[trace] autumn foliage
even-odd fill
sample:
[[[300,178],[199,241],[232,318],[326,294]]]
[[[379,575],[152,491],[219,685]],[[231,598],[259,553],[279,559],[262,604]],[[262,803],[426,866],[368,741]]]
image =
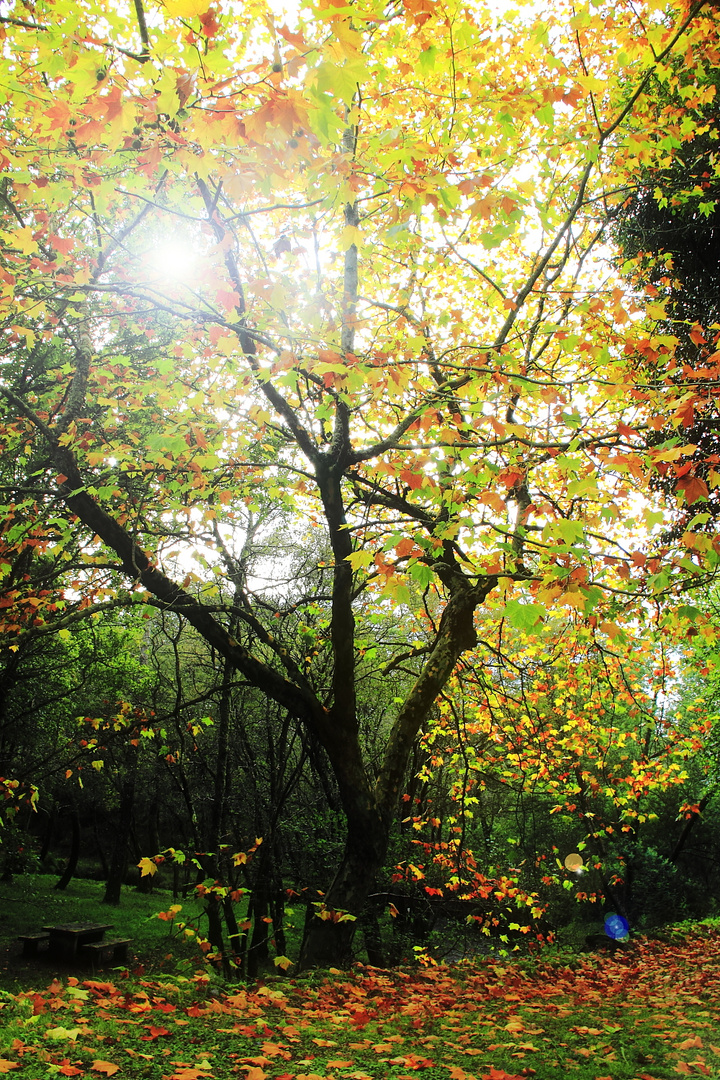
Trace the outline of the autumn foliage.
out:
[[[116,608],[188,624],[224,666],[283,712],[328,761],[348,832],[323,911],[359,913],[386,857],[414,749],[466,655],[488,664],[500,626],[543,635],[564,624],[592,636],[600,665],[624,632],[642,640],[647,654],[664,638],[714,634],[710,619],[686,603],[686,592],[713,577],[720,548],[703,515],[686,514],[680,533],[663,528],[676,503],[689,511],[720,479],[685,436],[693,415],[709,407],[719,372],[714,328],[690,327],[697,353],[682,381],[665,301],[629,288],[606,246],[609,225],[644,173],[679,155],[716,91],[710,72],[717,44],[717,13],[700,3],[676,10],[654,0],[603,7],[557,2],[546,12],[412,0],[393,5],[324,3],[282,16],[258,0],[242,8],[184,0],[128,6],[44,1],[2,12],[0,271],[2,335],[2,613],[8,686],[14,684],[32,643]],[[513,733],[492,714],[508,704],[502,687],[481,686],[470,700],[470,743],[494,744],[483,768],[510,762],[503,784],[531,771],[562,806],[585,814],[600,784],[617,813],[587,832],[593,840],[638,814],[636,787],[671,780],[682,739],[667,725],[665,751],[652,761],[636,729],[595,728],[577,703],[590,692],[605,712],[609,690],[568,672],[550,689],[539,675]],[[258,584],[247,563],[270,520],[277,533],[317,555],[294,590]],[[320,917],[305,938],[304,963],[339,962],[350,953],[353,920]],[[373,758],[361,731],[364,703],[390,675],[399,681],[388,708],[372,714]],[[623,739],[633,746],[640,777],[594,765]],[[643,724],[649,690],[629,690]],[[206,850],[216,853],[222,824],[218,810]],[[649,482],[669,477],[672,505]],[[582,743],[576,769],[562,763]],[[562,704],[564,724],[547,719]]]

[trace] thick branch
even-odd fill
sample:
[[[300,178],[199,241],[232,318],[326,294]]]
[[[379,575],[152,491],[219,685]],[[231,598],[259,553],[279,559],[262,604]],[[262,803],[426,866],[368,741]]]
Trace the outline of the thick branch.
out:
[[[461,654],[476,645],[477,641],[474,625],[474,612],[497,583],[497,576],[488,577],[480,584],[472,588],[460,574],[456,572],[453,576],[454,582],[453,593],[443,613],[437,637],[428,660],[405,701],[391,731],[376,788],[377,801],[385,818],[389,819],[395,809],[408,758],[414,741],[427,718],[432,705],[450,677]]]
[[[165,609],[183,617],[223,656],[231,662],[250,682],[307,723],[325,742],[327,721],[324,709],[307,688],[296,686],[243,649],[202,605],[155,566],[148,555],[133,539],[126,529],[102,509],[86,491],[71,452],[53,440],[54,460],[67,478],[61,485],[60,492],[69,508],[87,528],[91,529],[121,560],[123,572],[145,588],[163,604]]]

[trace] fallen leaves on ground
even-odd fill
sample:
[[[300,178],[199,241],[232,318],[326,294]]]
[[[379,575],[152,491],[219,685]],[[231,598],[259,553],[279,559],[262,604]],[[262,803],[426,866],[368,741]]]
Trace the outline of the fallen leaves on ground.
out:
[[[564,1073],[579,1080],[664,1080],[673,1075],[716,1076],[720,1022],[720,930],[700,926],[695,933],[642,943],[612,958],[576,957],[563,961],[548,952],[519,962],[488,960],[468,966],[386,971],[360,966],[305,983],[276,978],[225,993],[205,975],[161,981],[121,978],[114,982],[71,979],[7,998],[0,1041],[0,1073],[12,1073],[15,1080],[39,1080],[39,1075],[134,1076],[139,1067],[152,1080],[358,1080],[410,1080],[432,1070],[432,1080],[553,1080]]]

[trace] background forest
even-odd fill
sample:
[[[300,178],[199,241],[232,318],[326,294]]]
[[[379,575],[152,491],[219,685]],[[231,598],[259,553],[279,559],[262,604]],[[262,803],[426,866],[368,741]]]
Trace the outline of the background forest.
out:
[[[179,906],[193,889],[205,908],[196,929],[202,951],[227,975],[345,962],[354,954],[384,966],[422,951],[437,958],[598,931],[613,913],[634,931],[718,912],[720,861],[717,628],[720,336],[718,13],[710,5],[555,3],[547,10],[425,0],[325,2],[291,10],[199,0],[66,5],[44,1],[4,4],[0,20],[0,333],[0,619],[0,873],[21,892],[25,874],[55,870],[61,890],[77,873],[104,880],[106,903],[120,903],[123,885],[172,888]]]

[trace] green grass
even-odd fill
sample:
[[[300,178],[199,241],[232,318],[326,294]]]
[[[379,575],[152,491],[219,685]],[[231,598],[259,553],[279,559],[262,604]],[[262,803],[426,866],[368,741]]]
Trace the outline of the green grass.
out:
[[[159,890],[148,894],[124,887],[119,907],[102,904],[105,885],[101,882],[74,879],[65,891],[54,890],[56,875],[25,875],[16,877],[14,884],[0,883],[0,965],[0,987],[14,992],[36,984],[44,971],[51,977],[54,972],[50,962],[41,952],[37,961],[29,962],[21,959],[18,935],[38,931],[43,925],[70,922],[100,922],[113,924],[112,936],[130,938],[131,968],[143,967],[147,972],[177,971],[177,961],[194,962],[198,955],[197,946],[171,935],[169,924],[157,918],[157,913],[168,908],[174,902],[169,891]],[[183,901],[183,915],[189,918],[200,910],[192,900]]]
[[[642,941],[622,955],[597,957],[548,952],[518,961],[490,959],[453,968],[436,967],[383,971],[358,965],[348,972],[311,973],[299,979],[268,978],[252,987],[225,987],[209,972],[132,975],[120,970],[89,979],[80,971],[17,993],[0,992],[0,1072],[8,1071],[19,1080],[41,1080],[52,1075],[140,1077],[149,1080],[282,1080],[485,1080],[532,1077],[544,1080],[677,1080],[678,1075],[720,1077],[720,925],[716,922],[669,930],[661,940]],[[130,898],[145,906],[152,897]],[[135,912],[136,926],[141,929],[144,918]]]

